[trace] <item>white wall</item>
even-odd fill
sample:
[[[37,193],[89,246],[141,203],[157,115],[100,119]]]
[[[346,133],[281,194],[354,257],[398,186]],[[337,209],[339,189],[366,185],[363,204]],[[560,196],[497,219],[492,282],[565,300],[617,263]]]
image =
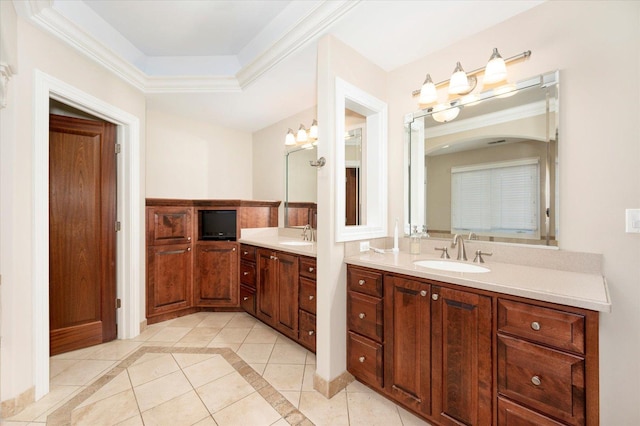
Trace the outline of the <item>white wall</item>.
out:
[[[527,61],[509,67],[510,79],[515,81],[556,69],[560,69],[560,132],[559,139],[560,177],[560,248],[567,250],[600,253],[604,254],[604,271],[612,298],[613,311],[600,316],[600,400],[602,425],[630,426],[640,424],[640,361],[640,235],[624,233],[624,208],[640,208],[640,2],[592,2],[552,1],[543,4],[477,35],[390,73],[389,84],[390,110],[390,143],[389,170],[402,170],[403,114],[417,110],[417,103],[410,93],[419,87],[428,71],[436,82],[448,78],[458,59],[467,70],[483,66],[496,46],[505,58],[531,48],[533,56]],[[403,208],[401,176],[390,175],[389,217],[401,216]]]
[[[146,120],[147,124],[146,187],[146,198],[226,199],[252,199],[252,140],[251,133],[225,128],[208,123],[168,114],[157,110],[147,110]]]
[[[145,101],[142,94],[93,62],[88,60],[65,45],[17,18],[15,38],[19,73],[9,81],[9,105],[1,112],[2,126],[0,145],[0,210],[2,219],[0,223],[0,271],[2,275],[1,324],[1,374],[0,393],[3,400],[10,400],[34,386],[34,356],[33,267],[41,260],[33,258],[33,221],[34,203],[33,194],[34,132],[33,128],[34,106],[34,70],[38,69],[88,94],[139,118],[141,122],[141,148],[144,153],[144,127]],[[144,163],[134,165],[144,173]],[[139,286],[142,292],[143,282],[132,284]],[[140,217],[140,226],[144,226],[144,218]]]

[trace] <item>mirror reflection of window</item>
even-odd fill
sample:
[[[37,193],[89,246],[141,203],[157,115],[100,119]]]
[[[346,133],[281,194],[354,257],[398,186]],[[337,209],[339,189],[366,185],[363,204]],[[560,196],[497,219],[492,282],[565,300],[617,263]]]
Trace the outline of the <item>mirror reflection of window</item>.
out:
[[[363,214],[363,194],[366,194],[364,176],[362,172],[364,166],[363,162],[364,134],[363,130],[366,124],[366,117],[354,111],[347,108],[345,112],[345,183],[346,181],[345,196],[346,210],[345,225],[350,226],[356,226],[362,224],[364,219]]]

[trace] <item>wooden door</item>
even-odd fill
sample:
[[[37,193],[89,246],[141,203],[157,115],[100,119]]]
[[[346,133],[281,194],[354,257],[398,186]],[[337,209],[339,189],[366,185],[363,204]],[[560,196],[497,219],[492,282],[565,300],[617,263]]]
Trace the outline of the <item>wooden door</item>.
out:
[[[116,221],[116,169],[115,152],[116,126],[110,123],[50,115],[49,182],[49,249],[50,351],[52,355],[116,339],[115,225]]]
[[[281,252],[276,252],[277,274],[277,321],[276,326],[279,331],[291,338],[297,340],[298,336],[298,294],[299,260],[298,256],[288,254]]]
[[[257,249],[257,266],[258,270],[257,291],[257,317],[269,325],[276,326],[276,320],[277,274],[277,266],[274,260],[275,256],[275,252],[265,249]]]
[[[492,337],[491,298],[473,293],[432,286],[432,345],[433,415],[441,425],[492,425]]]
[[[385,358],[385,386],[388,392],[397,400],[402,402],[416,411],[429,415],[431,408],[431,350],[430,285],[419,281],[393,276],[389,276],[384,279],[385,291]]]
[[[239,269],[238,242],[226,242],[202,243],[197,245],[196,252],[196,262],[195,299],[194,304],[198,306],[219,307],[239,307]]]

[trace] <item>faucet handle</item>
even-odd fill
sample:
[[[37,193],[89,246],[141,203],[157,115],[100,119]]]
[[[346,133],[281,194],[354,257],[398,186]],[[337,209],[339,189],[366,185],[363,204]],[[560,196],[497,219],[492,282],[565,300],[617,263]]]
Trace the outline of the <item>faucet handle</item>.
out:
[[[448,248],[446,247],[439,248],[437,247],[436,246],[435,250],[439,250],[442,251],[442,255],[440,257],[444,259],[450,259],[450,256],[448,252]]]
[[[491,253],[487,253],[483,252],[479,249],[477,251],[476,249],[475,256],[473,262],[476,263],[484,263],[484,259],[482,258],[483,254],[485,256],[492,256],[492,251]]]

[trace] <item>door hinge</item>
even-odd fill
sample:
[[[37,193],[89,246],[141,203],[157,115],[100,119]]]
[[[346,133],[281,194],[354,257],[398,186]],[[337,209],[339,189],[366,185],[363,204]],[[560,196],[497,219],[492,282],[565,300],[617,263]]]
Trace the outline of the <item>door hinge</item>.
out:
[[[121,230],[121,223],[120,221],[116,221],[115,226],[115,231],[117,232]]]
[[[121,144],[116,144],[115,147],[115,153],[117,154],[121,153]]]
[[[116,309],[117,309],[121,308],[121,300],[122,299],[118,298],[116,300]]]

